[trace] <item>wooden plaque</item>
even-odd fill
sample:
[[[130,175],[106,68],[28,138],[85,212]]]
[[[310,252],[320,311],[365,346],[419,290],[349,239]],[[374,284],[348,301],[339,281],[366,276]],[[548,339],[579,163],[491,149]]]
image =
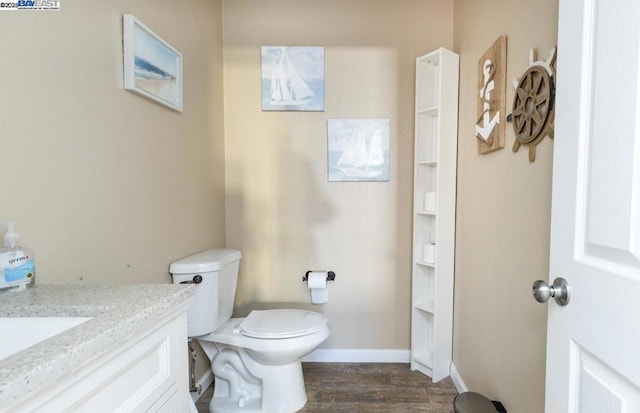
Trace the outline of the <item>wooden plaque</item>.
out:
[[[505,147],[506,121],[506,36],[501,35],[479,60],[478,65],[478,98],[477,121],[475,126],[476,138],[478,142],[478,154],[485,154]]]

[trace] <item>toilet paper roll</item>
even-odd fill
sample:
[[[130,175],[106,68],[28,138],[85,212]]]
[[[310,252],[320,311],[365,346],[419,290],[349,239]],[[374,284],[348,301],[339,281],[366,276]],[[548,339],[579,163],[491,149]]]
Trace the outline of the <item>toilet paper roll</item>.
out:
[[[428,244],[424,244],[422,258],[424,262],[430,263],[434,263],[435,261],[435,243],[426,243]]]
[[[311,304],[322,304],[328,302],[327,275],[328,276],[327,272],[313,271],[308,273],[307,283],[310,290],[311,296]]]
[[[312,271],[308,273],[307,284],[308,282],[308,288],[313,289],[322,288],[326,288],[327,284],[327,279],[328,275],[327,272],[317,271]]]
[[[434,192],[426,192],[424,195],[424,210],[427,211],[431,212],[435,211],[436,207],[436,193]]]
[[[311,303],[314,304],[323,304],[328,302],[328,289],[324,288],[320,289],[311,289]]]

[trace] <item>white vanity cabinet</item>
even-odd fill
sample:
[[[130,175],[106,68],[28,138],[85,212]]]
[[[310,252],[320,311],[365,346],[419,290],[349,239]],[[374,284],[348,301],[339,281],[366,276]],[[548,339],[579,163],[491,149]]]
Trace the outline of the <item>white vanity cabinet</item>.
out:
[[[72,412],[84,413],[149,412],[185,413],[190,411],[187,347],[187,311],[194,292],[181,286],[158,285],[76,287],[72,286],[38,286],[36,290],[10,296],[4,302],[0,299],[0,315],[15,316],[11,312],[50,317],[61,315],[91,317],[88,321],[0,361],[0,412],[14,413],[33,412],[47,413]]]
[[[186,313],[184,308],[179,314],[174,313],[126,340],[107,353],[99,356],[78,370],[71,373],[13,407],[8,411],[23,412],[109,412],[167,412],[176,413],[188,411],[188,370],[187,366]]]

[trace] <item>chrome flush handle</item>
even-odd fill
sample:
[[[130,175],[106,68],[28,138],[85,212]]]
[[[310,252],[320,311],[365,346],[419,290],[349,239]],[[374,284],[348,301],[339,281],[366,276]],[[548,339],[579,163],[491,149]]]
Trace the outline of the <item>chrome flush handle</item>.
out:
[[[198,274],[199,275],[195,275],[192,280],[182,281],[178,284],[200,284],[203,280],[202,276]]]

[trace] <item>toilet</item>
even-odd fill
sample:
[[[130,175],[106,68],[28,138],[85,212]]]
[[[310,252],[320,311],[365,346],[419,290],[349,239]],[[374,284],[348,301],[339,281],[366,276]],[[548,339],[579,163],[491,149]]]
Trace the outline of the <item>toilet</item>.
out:
[[[330,335],[326,316],[317,312],[290,309],[254,310],[245,318],[231,318],[234,303],[241,252],[230,249],[209,249],[171,263],[169,268],[174,284],[184,283],[195,284],[195,299],[187,313],[189,337],[197,339],[211,361],[211,366],[214,377],[214,392],[209,408],[212,413],[243,412],[291,413],[303,408],[307,401],[301,363],[301,359],[319,346]]]

